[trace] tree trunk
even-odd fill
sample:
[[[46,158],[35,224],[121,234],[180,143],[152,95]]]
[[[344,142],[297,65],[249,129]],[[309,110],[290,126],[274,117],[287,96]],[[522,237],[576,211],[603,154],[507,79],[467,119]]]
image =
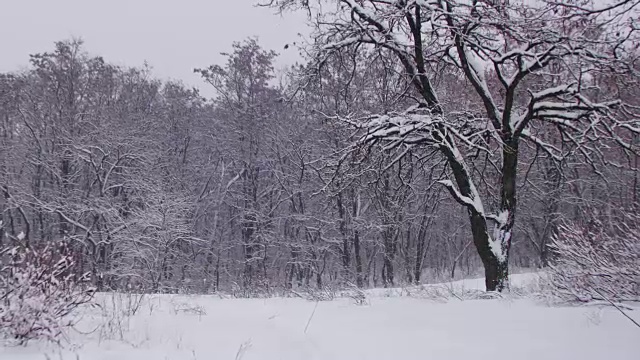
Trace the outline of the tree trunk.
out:
[[[419,231],[417,237],[417,243],[415,257],[414,280],[415,284],[419,285],[420,283],[423,266],[425,258],[430,246],[432,237],[429,237],[428,243],[426,240],[427,228],[431,225],[427,223],[428,218],[427,211],[428,208],[425,204],[425,211],[422,218]],[[431,211],[435,211],[435,203]]]
[[[347,232],[347,221],[345,208],[343,196],[343,192],[339,192],[337,196],[337,207],[340,220],[339,221],[339,230],[343,240],[341,251],[341,256],[344,274],[344,278],[348,280],[350,269],[350,259],[349,242],[349,238]]]
[[[364,286],[363,277],[362,271],[363,271],[361,255],[361,247],[359,235],[359,231],[355,229],[354,234],[354,254],[356,265],[356,284],[358,288],[362,288]]]
[[[383,231],[383,240],[384,250],[383,259],[382,278],[384,287],[389,287],[394,285],[394,271],[393,262],[395,253],[394,244],[395,240],[394,238],[394,234],[391,233],[391,229],[388,228]]]
[[[485,271],[485,282],[487,291],[502,291],[508,287],[508,257],[515,216],[516,200],[516,178],[518,147],[518,142],[510,137],[504,137],[501,200],[500,212],[495,220],[497,222],[492,237],[489,232],[486,214],[478,212],[484,209],[476,207],[476,203],[482,203],[477,190],[472,182],[470,175],[454,145],[453,141],[450,141],[451,146],[442,148],[448,160],[461,195],[472,200],[475,204],[468,204],[458,198],[453,189],[449,188],[455,198],[467,208],[475,247],[483,263]]]
[[[508,271],[508,260],[499,260],[494,256],[490,257],[486,263],[484,263],[485,271],[485,283],[487,291],[496,291],[501,292],[506,289],[508,289],[509,284],[508,279],[509,274]]]
[[[474,243],[483,264],[485,271],[485,279],[486,291],[502,291],[508,287],[508,253],[504,253],[500,259],[495,253],[490,244],[490,241],[495,241],[500,244],[503,239],[491,239],[488,234],[487,223],[485,218],[479,214],[469,211],[470,218]]]
[[[354,256],[356,268],[356,284],[358,288],[362,288],[364,284],[362,271],[363,271],[361,254],[361,250],[360,237],[359,230],[355,229],[355,224],[353,224],[353,231]],[[354,193],[353,206],[352,205],[353,216],[354,220],[360,216],[360,201],[359,194],[355,195]]]
[[[499,259],[494,253],[490,245],[490,241],[496,241],[489,238],[486,219],[481,215],[471,210],[469,212],[472,229],[474,244],[483,264],[485,271],[485,279],[486,291],[502,291],[508,283],[508,261],[506,255],[503,259]]]
[[[485,263],[485,271],[487,291],[502,291],[508,288],[508,259],[510,247],[512,241],[513,227],[515,222],[516,202],[518,150],[518,142],[517,138],[509,137],[505,137],[503,147],[502,185],[501,194],[501,202],[500,211],[494,233],[493,243],[501,248],[496,249],[492,252],[493,256],[489,258],[487,263]],[[498,252],[501,256],[496,256],[494,252]]]

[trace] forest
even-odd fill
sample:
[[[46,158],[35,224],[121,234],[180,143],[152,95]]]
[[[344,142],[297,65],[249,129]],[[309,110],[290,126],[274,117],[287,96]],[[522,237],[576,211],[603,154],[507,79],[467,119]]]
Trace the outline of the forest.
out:
[[[40,268],[97,291],[190,294],[228,293],[238,297],[268,296],[292,291],[405,286],[483,276],[487,291],[509,291],[509,274],[525,271],[551,271],[557,292],[572,300],[638,299],[640,238],[638,163],[640,136],[640,81],[638,1],[617,0],[601,6],[591,1],[417,0],[273,0],[263,4],[284,15],[295,10],[308,13],[311,36],[304,45],[298,45],[303,61],[282,71],[276,71],[277,51],[262,48],[257,37],[238,41],[224,54],[226,61],[218,64],[192,64],[203,83],[217,94],[212,100],[180,82],[157,78],[150,67],[127,68],[86,52],[80,39],[62,40],[32,56],[26,70],[0,74],[0,264],[3,274],[15,274],[21,263]]]

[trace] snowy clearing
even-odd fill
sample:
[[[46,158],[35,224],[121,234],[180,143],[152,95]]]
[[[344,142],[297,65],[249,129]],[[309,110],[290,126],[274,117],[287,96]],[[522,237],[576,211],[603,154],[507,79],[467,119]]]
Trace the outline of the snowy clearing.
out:
[[[639,330],[613,308],[581,307],[548,307],[527,299],[461,300],[454,297],[447,301],[437,301],[400,295],[407,292],[396,289],[367,291],[367,305],[357,306],[350,297],[318,303],[295,298],[247,299],[222,299],[216,296],[144,296],[134,316],[124,316],[127,309],[135,308],[135,299],[125,295],[101,295],[99,301],[110,310],[107,317],[96,308],[87,313],[79,328],[83,331],[96,330],[89,334],[70,333],[70,340],[73,345],[60,350],[51,345],[32,343],[25,347],[0,347],[0,358],[13,360],[60,359],[100,360],[177,359],[464,359],[637,359],[640,352]],[[482,286],[482,280],[470,280],[440,286],[457,289],[473,289]],[[535,278],[530,275],[518,275],[511,280],[519,285]],[[633,317],[640,319],[636,312],[631,312]]]

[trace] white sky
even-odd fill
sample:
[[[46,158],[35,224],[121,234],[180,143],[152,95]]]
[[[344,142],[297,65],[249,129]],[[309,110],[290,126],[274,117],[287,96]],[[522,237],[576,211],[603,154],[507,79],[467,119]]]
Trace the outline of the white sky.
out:
[[[0,0],[0,72],[14,71],[28,66],[28,54],[51,51],[55,41],[79,37],[84,40],[86,50],[93,55],[101,55],[108,61],[119,65],[140,66],[146,60],[153,67],[155,76],[182,80],[185,84],[201,88],[204,94],[210,93],[198,76],[192,72],[193,68],[223,62],[220,52],[230,51],[232,42],[243,40],[250,36],[257,36],[262,47],[280,52],[278,66],[291,64],[299,59],[295,48],[283,49],[284,45],[299,40],[298,32],[306,33],[304,15],[288,13],[282,18],[271,9],[254,7],[258,0]]]

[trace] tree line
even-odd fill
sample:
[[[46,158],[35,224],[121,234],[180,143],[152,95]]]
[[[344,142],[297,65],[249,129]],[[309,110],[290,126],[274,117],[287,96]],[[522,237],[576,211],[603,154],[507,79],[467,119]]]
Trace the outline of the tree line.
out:
[[[488,291],[507,288],[509,267],[538,268],[553,262],[554,253],[548,245],[567,221],[589,226],[595,219],[613,219],[638,208],[639,69],[634,14],[637,2],[621,1],[606,9],[570,2],[543,1],[537,5],[483,1],[334,1],[325,9],[306,2],[283,0],[270,3],[282,11],[303,7],[317,21],[305,61],[278,75],[274,70],[275,52],[261,48],[255,38],[234,44],[224,63],[195,70],[218,95],[210,101],[182,83],[156,79],[149,68],[126,68],[86,53],[79,40],[59,41],[52,51],[31,55],[28,70],[0,75],[0,246],[42,247],[61,243],[72,251],[77,274],[87,273],[98,290],[135,290],[161,292],[203,292],[228,291],[247,296],[297,288],[397,286],[483,273]]]

